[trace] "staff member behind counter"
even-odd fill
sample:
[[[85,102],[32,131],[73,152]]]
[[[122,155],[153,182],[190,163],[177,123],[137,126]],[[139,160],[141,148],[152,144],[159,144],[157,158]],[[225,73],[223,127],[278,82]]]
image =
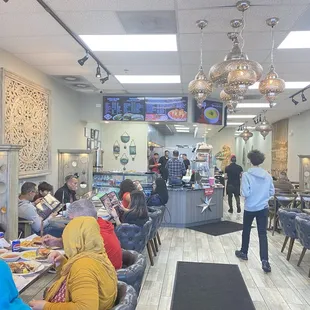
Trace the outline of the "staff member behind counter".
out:
[[[57,190],[54,196],[59,201],[63,204],[70,203],[72,203],[77,200],[76,195],[76,191],[78,187],[78,176],[76,175],[68,175],[65,179],[65,184]]]
[[[185,166],[183,162],[180,160],[179,159],[179,152],[175,150],[174,152],[173,150],[173,157],[167,162],[166,167],[168,171],[168,177],[170,186],[171,185],[181,185],[182,183],[182,177],[185,176],[186,172]]]

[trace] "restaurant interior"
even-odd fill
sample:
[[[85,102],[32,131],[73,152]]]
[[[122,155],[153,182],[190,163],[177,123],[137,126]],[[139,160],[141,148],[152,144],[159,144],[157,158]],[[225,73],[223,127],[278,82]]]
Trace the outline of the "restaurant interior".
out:
[[[310,309],[310,220],[310,145],[307,131],[310,127],[310,0],[253,0],[249,1],[219,0],[0,0],[0,264],[0,270],[9,266],[8,279],[2,282],[7,289],[13,283],[15,299],[25,307],[15,308],[0,298],[0,309],[99,309],[130,310],[237,309]],[[262,272],[262,234],[258,217],[249,227],[251,239],[247,255],[240,260],[236,251],[244,241],[248,195],[238,189],[255,165],[250,156],[256,149],[265,155],[260,163],[273,187],[263,208],[268,209],[266,217],[269,259],[272,271]],[[87,289],[81,294],[71,277],[80,259],[92,261],[103,273],[95,272],[96,296]],[[117,268],[110,257],[100,221],[111,227],[120,251],[121,263]],[[135,200],[140,194],[148,218],[142,223],[125,221]],[[228,166],[236,162],[244,173],[238,174],[236,201],[230,202]],[[150,202],[162,183],[168,199],[157,204]],[[100,286],[108,278],[114,290],[112,298]],[[51,235],[59,240],[56,247],[49,245],[45,235]],[[253,196],[263,192],[263,186],[251,189]],[[130,192],[122,187],[128,180],[134,187]],[[95,216],[84,213],[86,207],[95,210]],[[39,184],[49,185],[42,195]],[[280,190],[281,181],[288,185],[288,189]],[[89,252],[90,243],[95,247],[97,252]],[[29,205],[36,214],[29,216]],[[177,164],[183,172],[174,172]],[[98,242],[99,228],[103,239]],[[57,263],[60,256],[67,261]],[[74,237],[73,228],[80,232]]]

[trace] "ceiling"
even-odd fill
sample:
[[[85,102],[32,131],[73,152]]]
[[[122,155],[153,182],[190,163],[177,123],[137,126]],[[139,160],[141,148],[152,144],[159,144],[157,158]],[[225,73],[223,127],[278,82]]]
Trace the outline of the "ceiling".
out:
[[[242,17],[234,7],[235,0],[218,0],[214,1],[198,0],[48,0],[45,1],[67,25],[78,35],[95,34],[167,33],[177,32],[178,52],[94,52],[113,75],[124,74],[125,70],[129,75],[164,75],[168,74],[181,76],[181,84],[120,84],[113,76],[103,86],[95,75],[96,63],[90,58],[82,68],[76,61],[84,56],[84,51],[66,32],[39,4],[36,0],[27,0],[19,1],[9,0],[7,4],[0,0],[0,48],[6,50],[45,73],[54,77],[73,88],[88,92],[98,92],[102,90],[107,94],[117,94],[128,93],[132,94],[165,95],[187,94],[187,86],[197,72],[199,63],[199,47],[200,35],[195,23],[198,19],[206,19],[210,22],[205,30],[203,49],[204,66],[206,73],[214,63],[221,62],[232,46],[226,35],[231,30],[230,19]],[[270,52],[270,29],[266,26],[265,19],[274,16],[280,17],[280,22],[276,28],[275,37],[277,47],[291,30],[310,30],[310,0],[251,0],[251,7],[247,13],[244,50],[250,58],[261,63],[264,68],[264,74],[268,71]],[[277,50],[275,56],[276,69],[281,78],[287,81],[309,81],[310,49]],[[297,90],[287,90],[278,98],[278,105],[267,113],[267,117],[273,122],[310,109],[310,90],[308,101],[295,106],[288,97]],[[238,114],[260,114],[261,109],[245,109]],[[77,76],[79,80],[69,82],[64,80],[64,76]],[[259,98],[257,90],[250,90],[249,95]],[[219,90],[215,90],[211,97],[219,99]],[[255,98],[245,102],[264,102],[263,98],[259,99]],[[89,86],[81,89],[76,84],[85,84]],[[223,8],[217,6],[231,6]]]

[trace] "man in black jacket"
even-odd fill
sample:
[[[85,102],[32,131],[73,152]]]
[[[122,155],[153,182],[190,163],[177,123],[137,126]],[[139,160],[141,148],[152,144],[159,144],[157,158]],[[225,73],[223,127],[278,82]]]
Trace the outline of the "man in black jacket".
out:
[[[55,195],[54,195],[56,199],[62,203],[62,204],[71,203],[77,200],[76,196],[76,192],[78,184],[78,180],[76,175],[68,175],[65,179],[66,184],[65,182],[64,186],[63,186],[56,191]]]
[[[228,212],[233,213],[232,197],[234,195],[237,205],[237,213],[241,213],[240,202],[240,179],[242,175],[243,170],[241,166],[237,164],[236,163],[236,156],[233,155],[231,158],[231,164],[226,167],[225,170],[225,176],[227,179],[227,185],[226,192],[227,190],[229,208]]]

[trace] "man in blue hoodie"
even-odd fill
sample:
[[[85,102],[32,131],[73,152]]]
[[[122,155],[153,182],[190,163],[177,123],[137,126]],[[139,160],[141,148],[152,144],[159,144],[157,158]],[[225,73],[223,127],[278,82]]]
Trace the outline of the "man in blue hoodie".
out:
[[[264,162],[265,158],[264,154],[257,150],[253,150],[248,154],[248,158],[253,166],[247,172],[243,174],[242,179],[241,190],[242,194],[245,198],[243,222],[242,244],[241,251],[237,250],[235,254],[239,259],[248,260],[248,252],[251,228],[252,223],[255,217],[256,219],[260,249],[260,258],[262,262],[262,269],[266,272],[270,272],[271,268],[268,259],[268,246],[267,233],[268,211],[268,202],[271,196],[273,196],[275,191],[272,178],[270,174],[259,166]]]

